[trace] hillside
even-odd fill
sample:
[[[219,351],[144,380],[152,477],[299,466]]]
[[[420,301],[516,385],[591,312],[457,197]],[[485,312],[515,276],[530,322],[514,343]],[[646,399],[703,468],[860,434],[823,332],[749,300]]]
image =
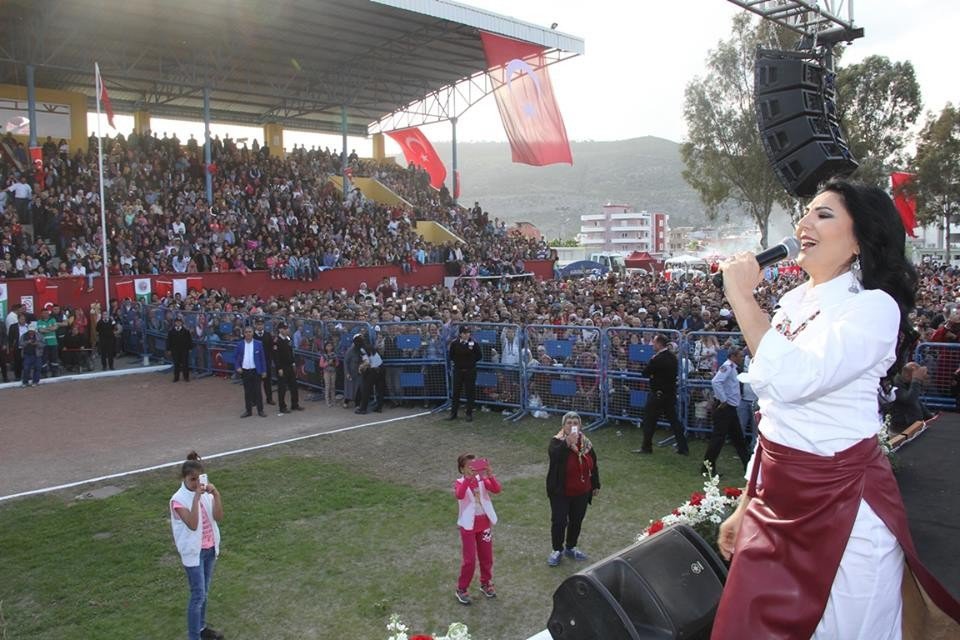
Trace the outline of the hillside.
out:
[[[672,226],[705,224],[703,209],[696,194],[683,180],[679,144],[661,138],[646,137],[612,142],[572,142],[574,164],[536,167],[512,163],[508,143],[462,143],[458,145],[462,190],[461,202],[469,206],[476,200],[493,215],[511,222],[525,220],[537,225],[548,238],[571,237],[579,231],[581,213],[600,213],[600,207],[607,202],[628,203],[638,210],[661,211],[669,213]],[[450,143],[438,143],[437,150],[450,169]]]

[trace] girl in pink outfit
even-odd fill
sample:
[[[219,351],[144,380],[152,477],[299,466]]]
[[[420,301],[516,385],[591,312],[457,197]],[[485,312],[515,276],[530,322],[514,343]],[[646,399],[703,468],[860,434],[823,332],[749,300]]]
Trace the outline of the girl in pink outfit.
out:
[[[479,460],[472,454],[463,454],[458,457],[457,465],[461,476],[454,482],[454,492],[459,508],[458,524],[462,545],[462,560],[456,594],[457,601],[466,606],[472,603],[467,589],[472,581],[478,559],[480,566],[480,591],[488,598],[497,597],[492,581],[493,552],[492,527],[498,520],[489,495],[500,493],[501,487],[486,460]]]

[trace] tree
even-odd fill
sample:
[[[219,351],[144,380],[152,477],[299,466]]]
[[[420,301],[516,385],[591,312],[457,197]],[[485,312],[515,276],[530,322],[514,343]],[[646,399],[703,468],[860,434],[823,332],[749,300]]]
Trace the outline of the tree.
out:
[[[860,165],[853,176],[864,182],[886,188],[890,172],[906,166],[907,158],[903,152],[911,140],[911,131],[922,112],[921,92],[911,62],[891,62],[887,57],[874,55],[866,58],[861,62],[839,68],[837,80],[837,109],[851,152]]]
[[[732,38],[719,43],[716,49],[709,52],[704,77],[696,77],[686,86],[684,110],[689,140],[680,147],[685,169],[682,176],[699,194],[710,220],[716,219],[721,206],[728,202],[744,208],[760,229],[762,247],[767,247],[769,217],[775,203],[790,209],[792,200],[774,174],[760,140],[755,112],[753,88],[754,64],[758,44],[769,48],[788,49],[792,46],[783,30],[770,22],[754,23],[747,14],[739,14],[733,18]]]
[[[949,102],[937,118],[930,114],[918,138],[917,148],[912,168],[917,177],[913,182],[917,204],[917,218],[920,225],[942,220],[945,231],[946,262],[950,260],[949,224],[960,214],[960,110]]]

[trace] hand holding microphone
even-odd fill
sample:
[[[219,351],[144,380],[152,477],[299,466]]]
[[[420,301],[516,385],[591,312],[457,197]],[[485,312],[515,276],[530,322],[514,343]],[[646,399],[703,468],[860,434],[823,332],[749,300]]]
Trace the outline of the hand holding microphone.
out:
[[[785,259],[794,259],[799,254],[800,248],[800,243],[794,236],[787,236],[780,243],[761,252],[753,257],[761,270],[764,267],[778,262]],[[719,288],[723,288],[723,273],[719,272],[714,275],[713,280],[714,284]]]

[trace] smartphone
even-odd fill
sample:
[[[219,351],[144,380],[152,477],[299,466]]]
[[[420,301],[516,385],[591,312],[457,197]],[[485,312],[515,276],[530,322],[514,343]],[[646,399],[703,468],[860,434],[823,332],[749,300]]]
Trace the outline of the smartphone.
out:
[[[471,469],[478,473],[488,467],[488,460],[484,458],[479,458],[477,459],[471,460],[469,464]]]
[[[207,474],[204,473],[199,475],[198,480],[198,484],[201,489],[205,488],[205,487],[208,483],[208,478]]]
[[[571,426],[571,434],[577,434],[579,430],[578,426]]]

